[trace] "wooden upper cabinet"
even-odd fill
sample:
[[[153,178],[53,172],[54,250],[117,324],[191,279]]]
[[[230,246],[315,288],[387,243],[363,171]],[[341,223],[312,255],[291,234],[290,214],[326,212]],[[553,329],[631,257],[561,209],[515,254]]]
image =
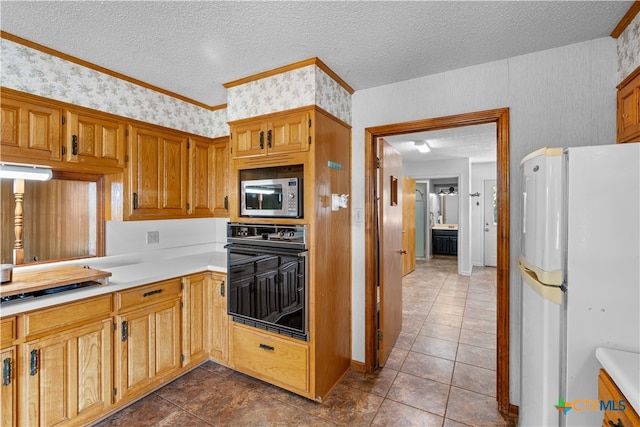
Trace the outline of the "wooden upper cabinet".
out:
[[[310,135],[311,121],[310,114],[306,111],[297,111],[290,113],[280,113],[267,117],[237,123],[231,127],[231,154],[232,158],[238,158],[304,151],[308,151],[310,142]]]
[[[185,215],[187,211],[187,140],[183,135],[163,132],[136,126],[131,126],[131,159],[129,167],[130,191],[128,202],[129,210],[129,219],[148,219],[159,216],[165,217],[180,217]]]
[[[65,128],[65,160],[85,164],[110,167],[125,167],[126,129],[125,123],[106,119],[97,115],[83,114],[67,110]]]
[[[640,141],[640,66],[626,79],[618,86],[617,99],[617,142],[620,143],[636,141]]]
[[[0,151],[1,160],[33,163],[39,161],[58,161],[62,159],[61,148],[61,110],[32,100],[3,93],[0,103],[1,107],[1,120],[2,126],[0,143],[2,147]]]
[[[214,139],[200,138],[189,138],[189,171],[188,175],[189,191],[188,212],[190,216],[205,216],[228,217],[228,137]]]

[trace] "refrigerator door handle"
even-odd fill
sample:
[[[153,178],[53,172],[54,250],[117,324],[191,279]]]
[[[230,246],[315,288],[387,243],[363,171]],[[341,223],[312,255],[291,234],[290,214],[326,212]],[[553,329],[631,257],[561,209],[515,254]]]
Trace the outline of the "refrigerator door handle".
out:
[[[545,285],[539,282],[533,272],[527,268],[521,263],[519,263],[520,272],[525,282],[537,293],[542,297],[556,304],[560,305],[562,302],[562,296],[563,292],[560,286],[553,286]]]

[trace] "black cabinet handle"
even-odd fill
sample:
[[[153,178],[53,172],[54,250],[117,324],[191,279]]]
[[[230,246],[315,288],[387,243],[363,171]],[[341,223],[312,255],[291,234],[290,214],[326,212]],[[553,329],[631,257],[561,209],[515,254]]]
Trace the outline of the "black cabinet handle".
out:
[[[146,297],[154,295],[159,294],[162,292],[162,289],[158,289],[156,290],[150,291],[143,294],[143,297]]]
[[[78,153],[78,139],[77,135],[72,135],[72,153],[73,155],[77,155]]]
[[[268,148],[271,148],[272,146],[272,130],[268,130],[267,135],[267,144]]]
[[[138,209],[138,197],[137,193],[134,192],[133,195],[133,208],[134,210]]]
[[[128,338],[128,328],[127,323],[126,321],[122,321],[121,328],[121,340],[122,342],[126,342]]]
[[[265,132],[261,131],[259,137],[260,148],[261,150],[264,149],[264,133]]]
[[[271,346],[264,344],[260,343],[262,344],[259,344],[259,348],[269,351],[273,351],[276,349],[272,346]]]
[[[229,209],[229,203],[228,196],[225,196],[224,199],[224,209],[227,210]]]
[[[223,280],[220,284],[220,294],[223,298],[225,295],[225,283]]]
[[[33,376],[37,375],[38,371],[38,350],[35,349],[30,352],[30,375]]]
[[[614,427],[624,427],[624,425],[620,418],[618,418],[618,423],[615,423],[610,420],[608,420],[608,422],[609,426]]]
[[[10,384],[11,380],[11,358],[5,358],[3,361],[3,377],[2,384],[3,386],[7,386]]]

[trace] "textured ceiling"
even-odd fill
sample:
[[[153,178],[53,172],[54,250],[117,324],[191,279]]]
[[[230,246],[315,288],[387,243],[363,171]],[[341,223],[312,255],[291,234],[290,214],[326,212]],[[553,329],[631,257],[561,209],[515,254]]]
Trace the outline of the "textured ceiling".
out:
[[[473,2],[399,1],[387,2],[351,1],[243,2],[219,1],[131,1],[35,2],[2,0],[0,4],[0,28],[7,32],[206,104],[216,106],[227,102],[224,83],[312,57],[318,57],[356,90],[363,89],[551,48],[609,35],[633,2],[629,1],[517,1]]]

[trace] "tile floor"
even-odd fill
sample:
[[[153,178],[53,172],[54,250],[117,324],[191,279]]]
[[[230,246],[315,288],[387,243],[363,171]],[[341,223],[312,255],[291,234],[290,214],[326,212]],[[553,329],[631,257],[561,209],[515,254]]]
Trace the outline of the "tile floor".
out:
[[[426,261],[418,261],[416,271],[403,278],[403,329],[385,367],[372,374],[350,371],[321,405],[211,362],[206,363],[132,405],[104,420],[98,426],[350,426],[490,426],[511,425],[497,412],[496,393],[496,332],[495,268],[474,267],[472,276],[457,276],[456,258],[439,257]]]

